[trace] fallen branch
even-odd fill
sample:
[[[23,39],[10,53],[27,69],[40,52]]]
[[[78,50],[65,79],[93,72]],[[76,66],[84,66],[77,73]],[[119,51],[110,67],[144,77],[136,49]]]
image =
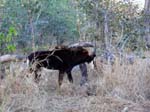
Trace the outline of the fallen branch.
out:
[[[4,63],[14,61],[21,61],[27,57],[23,55],[9,54],[7,54],[5,55],[0,56],[0,63]]]

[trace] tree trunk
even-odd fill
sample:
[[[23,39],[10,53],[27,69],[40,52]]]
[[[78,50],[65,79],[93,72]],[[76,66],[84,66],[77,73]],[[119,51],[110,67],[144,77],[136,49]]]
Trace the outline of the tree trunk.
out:
[[[105,46],[106,50],[109,50],[109,37],[108,24],[108,13],[106,12],[104,16],[104,28],[105,42]]]
[[[145,31],[145,35],[146,45],[149,49],[150,47],[150,0],[145,0],[144,13],[144,17]]]
[[[30,19],[30,25],[31,31],[32,43],[32,48],[34,52],[35,50],[35,40],[34,27],[32,17]]]

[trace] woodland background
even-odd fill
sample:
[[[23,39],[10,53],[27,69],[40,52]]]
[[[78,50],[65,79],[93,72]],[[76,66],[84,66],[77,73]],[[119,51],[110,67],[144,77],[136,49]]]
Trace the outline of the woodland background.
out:
[[[119,0],[77,0],[73,1],[69,0],[60,0],[62,1],[54,0],[47,0],[43,1],[35,0],[1,0],[0,11],[0,54],[16,52],[23,52],[40,49],[47,48],[48,46],[66,43],[72,43],[80,41],[91,41],[96,40],[100,50],[108,50],[112,52],[116,49],[124,50],[128,50],[136,52],[140,52],[148,49],[150,45],[149,25],[150,23],[149,15],[150,11],[149,6],[149,1],[145,0],[145,6],[143,10],[129,0],[117,1]]]
[[[42,79],[38,85],[30,78],[31,74],[28,74],[26,70],[23,62],[18,62],[0,63],[0,112],[92,112],[149,112],[150,108],[150,69],[150,51],[150,0],[145,0],[144,9],[137,5],[136,1],[128,0],[0,0],[0,56],[7,54],[21,54],[26,55],[31,52],[37,50],[46,50],[57,45],[65,44],[66,45],[81,41],[87,41],[96,42],[97,52],[96,62],[98,67],[96,71],[89,65],[88,65],[89,82],[83,87],[79,86],[81,74],[77,67],[73,72],[75,81],[73,85],[71,85],[65,80],[60,94],[58,95],[56,91],[57,79],[57,71],[49,72],[51,71],[43,71]],[[26,77],[27,74],[30,77]]]

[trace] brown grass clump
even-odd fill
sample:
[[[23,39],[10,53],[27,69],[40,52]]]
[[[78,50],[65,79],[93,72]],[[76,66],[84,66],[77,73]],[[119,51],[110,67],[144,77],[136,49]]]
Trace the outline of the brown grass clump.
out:
[[[78,68],[74,69],[73,72],[74,83],[70,84],[67,79],[65,76],[61,89],[62,92],[58,93],[57,88],[57,84],[58,71],[42,70],[41,74],[42,74],[41,80],[38,84],[34,82],[33,78],[33,74],[29,74],[23,63],[14,63],[10,64],[10,69],[5,71],[7,75],[4,80],[0,80],[0,112],[149,112],[150,108],[150,75],[149,77],[150,71],[150,58],[141,59],[136,57],[133,64],[127,63],[125,59],[121,66],[119,59],[120,58],[116,58],[114,65],[106,64],[108,63],[103,63],[97,58],[97,64],[98,70],[93,70],[89,65],[88,67],[89,81],[84,86],[80,86],[80,80],[81,76]]]
[[[149,68],[150,64],[149,59],[141,59],[137,58],[134,63],[133,65],[127,64],[120,65],[120,64],[117,60],[113,67],[111,68],[115,70],[113,72],[105,70],[104,76],[102,79],[103,85],[106,90],[108,94],[118,97],[122,97],[121,98],[130,100],[135,102],[142,101],[148,99],[148,95],[150,90],[149,88],[150,82],[150,78],[149,74],[150,72]],[[108,65],[106,65],[105,68],[108,68]]]

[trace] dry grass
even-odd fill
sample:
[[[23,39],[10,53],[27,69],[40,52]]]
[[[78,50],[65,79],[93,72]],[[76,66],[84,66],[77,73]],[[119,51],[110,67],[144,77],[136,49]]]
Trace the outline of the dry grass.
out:
[[[121,65],[120,64],[119,59],[116,59],[115,64],[112,66],[101,62],[97,59],[98,70],[96,71],[89,68],[89,82],[84,86],[80,87],[80,73],[77,67],[73,71],[74,83],[70,84],[65,76],[63,84],[61,88],[61,92],[60,94],[56,91],[57,85],[57,77],[58,71],[52,71],[54,72],[43,70],[42,73],[42,77],[39,84],[34,83],[31,73],[30,75],[21,63],[14,63],[9,66],[14,69],[10,69],[7,73],[8,74],[6,78],[0,81],[0,112],[149,112],[150,108],[150,68],[150,59],[147,58],[145,59],[136,58],[134,64],[129,64],[125,62]]]

